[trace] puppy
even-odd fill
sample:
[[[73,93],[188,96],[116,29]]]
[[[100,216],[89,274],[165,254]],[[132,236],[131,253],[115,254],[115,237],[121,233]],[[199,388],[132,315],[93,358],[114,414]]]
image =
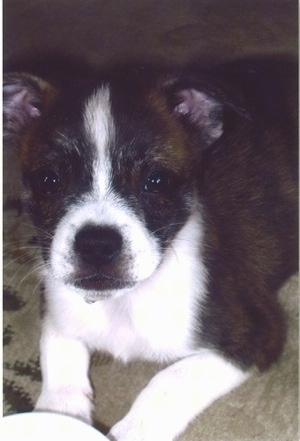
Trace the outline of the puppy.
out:
[[[245,381],[254,365],[263,371],[278,359],[283,346],[285,333],[283,314],[276,298],[276,293],[285,280],[297,270],[297,135],[295,131],[295,115],[291,100],[296,94],[293,84],[298,79],[295,70],[289,63],[232,63],[202,74],[195,69],[178,72],[156,73],[134,68],[66,85],[62,88],[25,73],[6,74],[4,84],[4,129],[6,140],[18,148],[24,184],[24,203],[37,230],[45,264],[43,273],[46,303],[40,347],[43,384],[36,408],[74,415],[88,422],[92,421],[92,390],[88,376],[90,352],[105,351],[124,361],[139,358],[169,363],[140,394],[127,415],[110,430],[108,439],[120,441],[170,441],[183,431],[191,420],[217,399]]]

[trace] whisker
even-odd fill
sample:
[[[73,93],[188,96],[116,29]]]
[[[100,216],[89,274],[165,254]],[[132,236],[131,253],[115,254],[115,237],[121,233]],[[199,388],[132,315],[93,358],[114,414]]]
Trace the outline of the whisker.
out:
[[[32,292],[32,295],[35,295],[37,290],[38,290],[38,288],[42,285],[43,281],[43,280],[41,277],[40,280],[38,280],[35,287]]]
[[[17,286],[19,288],[26,279],[30,277],[34,274],[38,274],[38,271],[43,268],[47,267],[47,264],[44,264],[44,263],[40,265],[35,267],[30,271],[26,273],[24,277],[20,280]]]
[[[29,264],[35,261],[35,259],[33,256],[31,259],[27,259],[25,263],[24,261],[23,264],[21,261],[21,259],[27,255],[25,252],[24,254],[13,259],[8,262],[4,265],[3,264],[3,269],[7,269],[10,265],[17,263],[22,263],[22,265],[21,266]]]
[[[10,285],[13,284],[14,280],[18,277],[18,273],[20,273],[24,267],[25,265],[26,267],[27,263],[23,263],[23,264],[19,266],[19,267],[11,278],[10,277],[9,283]]]
[[[31,223],[24,220],[20,220],[18,224],[26,227],[29,227],[32,231],[24,233],[29,237],[31,237],[33,236],[35,232],[37,232],[42,236],[51,239],[53,238],[53,233],[49,233],[48,231],[36,226]],[[22,233],[22,239],[24,236],[23,231]],[[15,229],[15,228],[16,227],[12,228]]]
[[[173,222],[175,223],[171,223],[167,225],[161,227],[157,229],[150,233],[150,236],[154,235],[159,232],[167,229],[170,227],[175,226],[182,226],[185,224],[181,222]]]

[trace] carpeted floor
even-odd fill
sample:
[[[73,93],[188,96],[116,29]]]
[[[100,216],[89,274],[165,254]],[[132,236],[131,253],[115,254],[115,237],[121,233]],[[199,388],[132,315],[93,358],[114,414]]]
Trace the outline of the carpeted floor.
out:
[[[197,59],[206,65],[240,57],[265,56],[297,58],[297,0],[116,0],[4,0],[4,67],[30,62],[33,58],[41,65],[45,60],[48,52],[62,56],[74,56],[97,67],[112,62],[139,59],[167,64],[179,64]],[[40,330],[39,311],[40,284],[33,271],[39,264],[39,258],[35,243],[34,232],[20,205],[17,162],[13,152],[8,149],[4,152],[4,316],[4,414],[31,410],[40,390],[40,378],[38,344]],[[271,441],[295,441],[299,439],[297,423],[298,409],[298,277],[294,276],[283,288],[280,295],[288,320],[288,340],[282,359],[266,373],[255,375],[240,388],[217,402],[192,423],[179,441],[244,441],[248,440]],[[109,357],[100,354],[94,357],[92,367],[92,378],[96,391],[96,417],[98,427],[105,430],[118,420],[128,409],[134,398],[160,367],[155,365],[139,362],[126,365],[112,361]]]

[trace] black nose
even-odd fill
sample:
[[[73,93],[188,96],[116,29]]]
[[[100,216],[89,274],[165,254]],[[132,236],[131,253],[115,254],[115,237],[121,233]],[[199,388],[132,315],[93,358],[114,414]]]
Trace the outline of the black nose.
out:
[[[87,225],[80,230],[79,230],[75,237],[74,249],[77,255],[81,258],[83,262],[90,264],[98,268],[105,264],[109,263],[120,254],[122,247],[122,236],[117,231],[110,227],[105,226]]]

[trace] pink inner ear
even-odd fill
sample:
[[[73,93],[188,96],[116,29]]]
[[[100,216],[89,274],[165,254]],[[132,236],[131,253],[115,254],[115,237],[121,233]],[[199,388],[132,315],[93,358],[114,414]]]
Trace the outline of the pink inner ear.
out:
[[[189,109],[186,103],[184,102],[183,102],[179,104],[175,107],[174,112],[174,113],[178,115],[179,114],[185,115],[189,113]]]
[[[28,114],[29,117],[35,118],[40,116],[41,112],[33,105],[31,101],[32,99],[31,95],[29,91],[25,89],[22,89],[16,88],[14,92],[12,87],[11,90],[11,107],[15,109],[21,109]]]
[[[198,127],[202,131],[202,135],[210,142],[211,142],[219,138],[223,132],[223,125],[220,113],[222,105],[212,97],[205,93],[193,88],[188,89],[183,89],[176,94],[180,102],[174,107],[174,114],[178,116],[182,115],[187,117],[191,123]]]
[[[178,96],[182,101],[177,105],[175,109],[175,113],[184,115],[189,114],[191,118],[191,120],[196,122],[202,118],[209,118],[211,112],[217,104],[212,98],[208,98],[206,94],[201,92],[194,89],[186,89],[179,92]]]
[[[41,112],[35,107],[32,106],[29,110],[30,116],[34,118],[40,117],[41,116]]]
[[[4,93],[3,107],[4,117],[4,132],[7,133],[10,131],[16,133],[30,122],[30,120],[35,119],[41,116],[41,111],[37,108],[35,104],[37,100],[33,92],[30,91],[26,86],[22,87],[18,84],[5,84],[3,89]]]
[[[182,101],[175,107],[174,112],[176,114],[180,114],[185,115],[190,113],[191,114],[193,110],[194,105],[193,100],[193,91],[188,89],[187,90],[183,90],[178,93],[178,96]]]

